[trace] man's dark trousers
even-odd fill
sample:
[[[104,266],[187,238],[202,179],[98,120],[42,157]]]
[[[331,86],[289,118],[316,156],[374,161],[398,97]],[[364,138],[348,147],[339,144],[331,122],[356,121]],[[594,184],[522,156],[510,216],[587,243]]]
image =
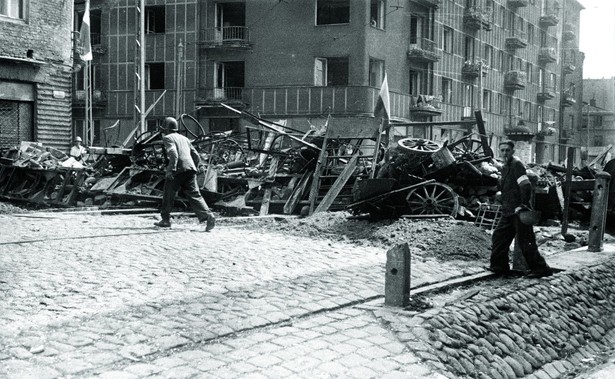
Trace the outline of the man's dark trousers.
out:
[[[510,270],[509,265],[509,248],[515,237],[528,266],[532,272],[540,272],[549,270],[545,260],[538,251],[535,235],[532,226],[524,225],[520,220],[517,214],[502,217],[493,233],[492,240],[491,269],[497,272],[506,272]]]
[[[175,173],[173,180],[165,179],[161,216],[164,221],[170,221],[170,216],[178,190],[182,189],[184,195],[188,200],[192,209],[196,214],[199,221],[203,222],[207,220],[207,215],[211,212],[208,206],[204,200],[198,188],[196,177],[197,173],[193,171],[183,171],[185,172]]]

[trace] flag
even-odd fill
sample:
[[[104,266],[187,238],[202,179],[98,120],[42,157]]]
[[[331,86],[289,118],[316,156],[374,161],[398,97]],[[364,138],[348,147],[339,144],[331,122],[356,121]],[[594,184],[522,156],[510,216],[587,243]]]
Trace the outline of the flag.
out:
[[[84,11],[83,19],[80,30],[80,37],[79,44],[81,49],[80,56],[82,60],[86,61],[90,61],[93,59],[91,43],[90,36],[90,1],[86,0],[85,13]]]
[[[388,84],[387,78],[387,74],[385,73],[378,99],[374,111],[374,116],[376,117],[380,116],[389,119],[390,117],[390,100]]]

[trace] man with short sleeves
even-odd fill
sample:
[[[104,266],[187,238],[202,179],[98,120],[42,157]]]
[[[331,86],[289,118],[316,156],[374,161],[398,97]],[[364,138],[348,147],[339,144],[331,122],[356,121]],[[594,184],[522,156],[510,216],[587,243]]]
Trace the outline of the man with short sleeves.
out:
[[[184,195],[188,200],[200,223],[206,222],[206,227],[205,231],[210,232],[215,226],[215,217],[204,200],[199,190],[196,177],[200,161],[200,156],[188,138],[178,133],[178,122],[172,117],[167,117],[164,121],[160,129],[163,134],[163,142],[168,160],[168,164],[165,171],[165,180],[161,213],[162,220],[154,224],[159,227],[171,227],[170,216],[176,195],[179,189],[183,190]]]
[[[498,274],[506,275],[510,273],[509,260],[509,248],[515,238],[531,272],[525,277],[532,278],[538,278],[552,275],[553,272],[539,252],[537,247],[535,235],[532,226],[523,224],[519,217],[519,212],[525,209],[530,209],[531,185],[524,165],[514,154],[514,143],[510,141],[500,143],[500,152],[504,163],[500,185],[502,208],[502,216],[492,236],[492,251],[490,261],[490,270]]]

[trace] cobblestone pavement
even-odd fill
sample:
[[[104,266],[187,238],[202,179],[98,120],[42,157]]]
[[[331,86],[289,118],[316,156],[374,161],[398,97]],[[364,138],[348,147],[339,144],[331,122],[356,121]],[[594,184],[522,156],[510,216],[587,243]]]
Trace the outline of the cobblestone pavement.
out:
[[[0,320],[0,376],[10,378],[101,377],[118,378],[163,377],[173,378],[194,377],[407,377],[440,376],[421,364],[404,341],[399,339],[364,303],[382,303],[386,254],[384,250],[328,241],[242,230],[223,224],[207,234],[196,226],[183,224],[168,230],[154,229],[152,216],[97,216],[45,213],[26,216],[0,216]],[[412,287],[482,271],[478,267],[460,271],[458,266],[427,261],[413,262]]]

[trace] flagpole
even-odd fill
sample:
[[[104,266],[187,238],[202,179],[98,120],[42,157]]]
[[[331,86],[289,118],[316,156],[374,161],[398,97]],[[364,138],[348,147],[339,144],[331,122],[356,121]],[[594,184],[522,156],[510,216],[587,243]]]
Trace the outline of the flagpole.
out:
[[[90,128],[89,129],[89,147],[94,145],[94,131],[93,108],[93,84],[94,84],[92,72],[93,71],[91,61],[88,61],[88,74],[89,92],[88,97],[89,95],[88,110],[88,120]]]
[[[89,122],[89,71],[90,61],[85,60],[85,66],[83,71],[84,75],[84,95],[85,101],[84,106],[85,104],[84,115],[84,124],[85,126],[83,132],[82,130],[83,135],[83,139],[89,144],[89,129],[90,131]]]

